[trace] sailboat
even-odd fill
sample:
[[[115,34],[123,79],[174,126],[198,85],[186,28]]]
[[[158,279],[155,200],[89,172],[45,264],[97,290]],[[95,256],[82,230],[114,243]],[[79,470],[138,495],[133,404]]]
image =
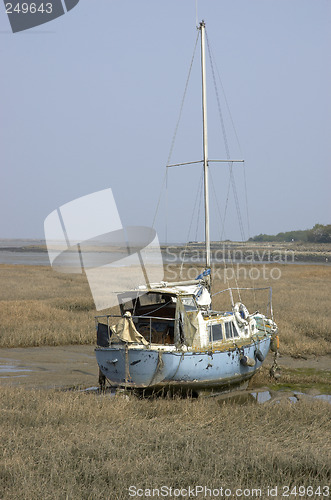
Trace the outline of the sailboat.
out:
[[[208,158],[205,52],[205,21],[199,24],[201,43],[202,99],[203,109],[203,157],[204,183],[205,233],[205,252],[206,256],[205,269],[196,280],[173,282],[147,283],[134,290],[130,290],[118,295],[121,313],[117,324],[111,325],[114,315],[96,316],[97,339],[96,356],[99,367],[99,378],[100,388],[104,387],[107,380],[111,387],[156,392],[160,390],[189,392],[196,395],[203,391],[225,391],[245,387],[250,379],[260,368],[270,349],[277,351],[277,326],[272,317],[272,307],[270,307],[271,319],[260,312],[250,313],[242,302],[234,302],[232,288],[228,289],[230,297],[230,306],[228,311],[216,311],[212,308],[211,285],[211,258],[209,224]]]

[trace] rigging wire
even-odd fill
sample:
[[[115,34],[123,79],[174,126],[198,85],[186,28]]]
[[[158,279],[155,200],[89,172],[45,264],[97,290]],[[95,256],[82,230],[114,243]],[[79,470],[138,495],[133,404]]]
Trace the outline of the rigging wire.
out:
[[[242,150],[238,135],[231,112],[217,65],[211,49],[207,32],[206,33],[207,45],[212,73],[218,108],[221,124],[225,146],[227,157],[229,160],[230,156],[229,149],[225,127],[216,81],[214,66],[215,65],[217,74],[223,94],[224,99],[235,136],[241,154],[242,156]],[[233,171],[233,164],[229,165],[229,170],[230,176],[226,200],[221,239],[222,240],[224,233],[224,225],[226,218],[226,214],[229,200],[230,184],[232,185],[235,202],[238,218],[242,241],[244,243],[246,239],[240,208]],[[248,205],[247,191],[246,172],[245,165],[243,165],[243,174],[245,197],[248,236],[250,234],[250,227]],[[254,282],[250,274],[252,284],[254,305],[256,306],[256,296]],[[237,282],[235,272],[233,272],[235,278],[237,291],[238,291],[239,299],[241,301],[240,293]],[[231,262],[233,270],[234,271],[234,264],[231,255]],[[226,273],[226,264],[224,258],[224,269]]]
[[[225,91],[215,59],[212,52],[212,48],[210,46],[210,52],[213,58],[216,71],[219,80],[223,95],[226,106],[230,119],[236,140],[238,145],[239,151],[241,156],[243,156],[241,144],[239,138],[232,115],[231,111],[226,95]],[[246,210],[247,224],[247,228],[248,238],[250,235],[250,224],[249,211],[247,193],[246,172],[245,163],[243,163],[243,174],[244,180],[245,200]]]
[[[209,169],[209,174],[211,182],[212,189],[215,200],[218,213],[222,228],[222,231],[224,228],[224,221],[222,217],[220,207],[218,202],[218,198],[217,196],[214,182],[211,169]],[[220,241],[222,240],[221,238]]]
[[[213,62],[210,47],[209,39],[206,33],[208,51],[212,73],[214,86],[217,102],[218,109],[221,125],[225,147],[226,151],[227,159],[230,159],[230,154],[225,125],[218,92]],[[231,183],[234,196],[235,203],[242,240],[244,240],[244,230],[241,215],[239,201],[235,184],[233,172],[233,163],[229,161],[229,172],[230,176],[229,180],[229,184],[226,201],[225,212],[223,220],[223,224],[222,233],[224,229],[225,217],[228,205],[229,198],[230,184]],[[241,297],[232,258],[231,257],[231,262],[237,291],[238,293],[239,299],[241,302]],[[228,284],[229,284],[229,278],[228,274],[225,259],[225,255],[223,259],[224,265],[224,270]]]
[[[216,80],[214,65],[215,64],[217,74],[223,93],[224,98],[238,145],[241,153],[241,147],[222,82],[216,63],[213,63],[213,56],[207,33],[206,34],[207,44],[217,103],[227,158],[230,161],[229,146],[225,126]],[[232,187],[242,241],[245,242],[245,233],[235,181],[233,169],[233,162],[228,161],[229,171],[229,182],[227,192],[224,217],[222,217],[216,194],[215,187],[212,178],[212,185],[222,227],[220,240],[222,241],[224,234],[226,215],[229,203],[230,191]],[[191,74],[200,32],[198,32],[194,47],[193,53],[183,95],[181,102],[179,113],[171,143],[166,167],[170,164],[170,160],[172,156],[182,115],[189,82]],[[198,212],[198,217],[196,231],[196,241],[197,238],[200,214],[202,192],[201,187],[201,183],[199,183],[198,190],[195,200],[194,207],[188,233],[187,242],[184,251],[184,257],[181,264],[180,275],[182,272],[185,256],[188,246],[188,241],[192,226],[193,218],[196,208],[199,195]],[[166,219],[165,223],[166,227],[166,244],[168,236],[168,169],[167,167],[162,184],[160,196],[157,204],[152,227],[154,226],[159,208],[163,190],[165,184],[166,190]],[[247,193],[246,172],[244,166],[243,178],[244,182],[247,223],[247,230],[250,235],[248,204]],[[240,301],[241,301],[240,292],[235,272],[233,273]],[[230,259],[234,272],[234,263],[231,254]],[[256,302],[255,295],[254,281],[253,280],[254,302]],[[229,287],[229,277],[227,272],[226,277]],[[226,272],[225,255],[224,257],[224,268]],[[196,3],[196,13],[197,11],[197,1]]]
[[[173,151],[176,138],[180,122],[182,115],[184,104],[187,92],[189,82],[192,70],[194,60],[198,41],[199,37],[199,31],[196,38],[196,39],[192,57],[186,82],[184,91],[181,103],[180,110],[178,118],[173,136],[169,153],[167,162],[167,166],[170,162],[170,161]]]
[[[218,202],[218,198],[216,192],[215,186],[212,175],[211,170],[209,172],[213,194],[215,199],[216,205],[220,219],[222,223],[222,232],[224,228],[224,222],[225,218],[222,222],[222,218],[219,205]],[[235,282],[239,297],[240,303],[241,301],[241,297],[238,283],[235,272],[233,272],[233,277],[234,275]],[[228,286],[230,286],[229,281],[225,259],[225,257],[223,254],[223,258],[225,274],[227,280]],[[231,259],[232,267],[234,267],[232,257]],[[230,189],[230,185],[229,183],[229,187]],[[222,240],[223,239],[219,240],[222,241]]]
[[[210,62],[212,73],[214,86],[221,125],[223,136],[226,152],[227,159],[230,159],[230,154],[225,125],[218,92],[214,68],[208,35],[206,34],[207,44]],[[237,213],[240,231],[243,242],[245,238],[244,228],[243,224],[240,210],[240,206],[235,183],[233,171],[233,163],[229,162],[229,166],[230,176],[234,197]]]
[[[209,44],[209,40],[208,42],[208,50],[210,51],[210,55],[212,59],[214,62],[214,64],[221,88],[222,90],[223,96],[226,106],[230,119],[231,123],[236,139],[241,156],[243,156],[242,151],[241,145],[239,139],[239,138],[235,125],[232,115],[225,91],[219,71],[217,65],[215,58],[213,54],[212,48]],[[206,36],[208,40],[207,32]]]
[[[199,227],[200,217],[202,202],[203,186],[203,182],[201,182],[200,189],[200,193],[198,209],[197,221],[195,237],[195,241],[198,241],[198,233]],[[203,172],[202,170],[201,178],[203,181]]]
[[[196,195],[193,209],[192,213],[189,227],[186,240],[186,244],[184,249],[183,258],[181,263],[180,272],[180,276],[182,275],[183,265],[184,265],[185,255],[187,251],[189,243],[189,238],[191,231],[194,216],[196,208],[199,195],[201,191],[202,182],[203,176],[203,169],[202,169],[198,185],[198,187]]]
[[[167,246],[168,242],[168,202],[169,198],[168,193],[168,183],[169,179],[168,170],[166,167],[166,190],[165,194],[166,200],[165,205],[166,203],[165,212],[165,243]]]
[[[165,184],[166,188],[166,221],[165,238],[167,244],[168,224],[167,220],[168,214],[168,171],[167,167],[169,164],[172,156],[175,143],[179,126],[181,119],[189,82],[191,74],[197,46],[199,37],[199,33],[198,31],[195,43],[193,53],[190,64],[183,95],[182,97],[179,114],[177,121],[172,139],[168,156],[166,164],[166,170],[164,178],[161,187],[161,189],[156,209],[153,219],[152,227],[154,228],[155,223],[159,208],[163,190]]]
[[[213,54],[212,48],[209,44],[210,53],[212,57],[220,85],[223,95],[224,100],[230,119],[231,123],[234,133],[238,146],[241,156],[243,156],[241,144],[239,138],[232,115],[225,91],[220,74],[215,58]],[[243,164],[243,174],[244,180],[245,198],[246,210],[248,237],[250,236],[250,225],[249,208],[248,203],[247,192],[246,173],[245,164]]]
[[[140,314],[139,317],[148,316],[150,316],[159,310],[166,307],[167,306],[171,304],[172,304],[172,300],[169,301],[163,304],[155,309],[154,309],[143,314]]]
[[[161,189],[157,204],[156,209],[153,220],[152,224],[152,228],[154,228],[156,218],[160,204],[162,196],[162,192],[165,184],[166,184],[167,178],[167,168],[166,170],[163,179],[161,187]]]
[[[247,188],[246,175],[246,171],[245,164],[243,164],[243,176],[244,182],[245,200],[246,208],[247,226],[247,239],[249,238],[251,234],[250,231],[250,222],[248,206]]]

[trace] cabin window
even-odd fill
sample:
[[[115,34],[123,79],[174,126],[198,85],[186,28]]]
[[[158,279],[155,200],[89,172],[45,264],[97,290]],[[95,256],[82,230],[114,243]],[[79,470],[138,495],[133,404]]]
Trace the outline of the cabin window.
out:
[[[139,297],[140,305],[143,306],[158,305],[165,304],[166,302],[165,298],[162,294],[156,293],[147,293],[149,294],[144,294]],[[168,302],[169,301],[169,297],[167,297]]]
[[[237,327],[235,323],[231,323],[233,331],[233,337],[239,337],[239,333]]]
[[[239,334],[235,324],[231,321],[232,322],[226,322],[225,324],[225,328],[226,338],[229,339],[235,337],[239,337]]]
[[[223,339],[222,324],[212,324],[214,325],[209,325],[209,340],[210,342],[214,342],[219,341]]]
[[[130,311],[132,311],[134,306],[132,300],[129,299],[124,301],[123,302],[121,305],[123,312]]]
[[[193,297],[181,297],[181,302],[183,303],[185,310],[189,311],[196,310],[197,310],[197,307]]]
[[[231,325],[233,324],[229,322],[226,322],[225,325],[225,331],[226,337],[227,339],[232,338],[233,335]]]

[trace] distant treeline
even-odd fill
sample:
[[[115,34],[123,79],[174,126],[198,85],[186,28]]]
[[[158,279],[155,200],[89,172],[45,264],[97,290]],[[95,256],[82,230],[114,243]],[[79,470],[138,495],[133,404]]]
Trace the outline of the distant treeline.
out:
[[[331,242],[331,225],[326,225],[316,224],[312,229],[291,231],[278,233],[277,235],[273,235],[261,234],[253,237],[249,239],[249,241],[264,242],[284,242],[297,241],[319,243],[324,243]]]

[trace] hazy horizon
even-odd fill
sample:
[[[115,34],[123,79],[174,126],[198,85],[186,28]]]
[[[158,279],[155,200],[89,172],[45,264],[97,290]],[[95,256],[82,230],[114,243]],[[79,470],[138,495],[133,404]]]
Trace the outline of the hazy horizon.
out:
[[[11,33],[4,6],[0,11],[2,86],[0,129],[1,142],[0,235],[2,239],[44,239],[44,219],[61,205],[111,186],[123,226],[152,226],[159,198],[160,204],[154,227],[161,242],[182,242],[203,239],[201,191],[201,167],[194,165],[169,170],[167,203],[165,193],[160,194],[170,147],[177,120],[197,32],[195,2],[190,0],[159,2],[149,0],[118,2],[85,0],[63,16],[45,25],[20,33]],[[331,129],[330,2],[307,0],[250,0],[225,1],[198,0],[198,20],[204,19],[213,56],[216,81],[219,72],[231,112],[230,116],[219,84],[219,95],[231,158],[244,158],[249,216],[247,220],[244,170],[241,164],[234,167],[238,198],[242,220],[238,222],[235,198],[229,179],[228,165],[211,164],[211,240],[242,240],[240,224],[246,239],[262,233],[271,234],[314,227],[316,223],[327,224],[331,213],[329,189],[331,146],[329,138]],[[200,61],[197,51],[171,163],[200,160],[202,155]],[[226,153],[207,49],[209,158],[226,158]],[[227,199],[226,222],[222,223]],[[168,203],[167,228],[165,212]]]

